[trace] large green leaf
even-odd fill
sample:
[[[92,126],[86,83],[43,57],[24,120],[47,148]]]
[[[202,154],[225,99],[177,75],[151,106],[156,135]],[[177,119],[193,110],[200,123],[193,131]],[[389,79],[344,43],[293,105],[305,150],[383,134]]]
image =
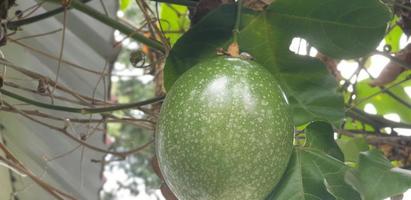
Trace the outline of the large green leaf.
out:
[[[281,83],[291,103],[294,113],[295,124],[302,124],[315,120],[324,120],[332,122],[336,122],[343,117],[343,103],[341,95],[337,93],[335,80],[328,73],[323,64],[313,58],[294,55],[288,50],[291,40],[297,36],[303,37],[324,53],[336,57],[351,57],[363,55],[374,49],[383,36],[386,24],[390,17],[386,8],[376,0],[349,1],[331,0],[313,0],[309,1],[293,0],[276,0],[266,11],[258,13],[248,10],[244,10],[241,20],[239,42],[241,50],[250,53],[256,61],[273,73]],[[225,47],[229,44],[232,37],[232,30],[235,19],[235,7],[227,4],[212,12],[181,38],[173,48],[167,60],[165,68],[165,85],[168,90],[176,79],[189,68],[200,61],[216,55],[216,48]]]
[[[360,194],[351,186],[345,182],[345,176],[352,176],[351,172],[351,168],[347,166],[343,163],[343,156],[341,151],[336,143],[333,139],[333,130],[330,124],[323,122],[313,122],[305,128],[306,140],[304,147],[296,147],[294,151],[286,172],[282,179],[267,200],[323,200],[334,199],[355,200],[360,199]],[[337,156],[340,160],[336,159]]]
[[[367,200],[379,200],[383,199],[400,194],[411,188],[411,172],[407,170],[397,169],[392,168],[391,163],[377,150],[371,150],[371,151],[362,153],[360,154],[358,170],[346,177],[348,182],[349,182],[361,193],[362,199]]]
[[[350,173],[350,168],[340,161],[318,150],[309,148],[295,148],[295,150],[290,161],[289,166],[281,181],[280,182],[269,197],[268,200],[331,200],[335,199],[352,200],[360,200],[360,194],[345,182],[345,176]]]
[[[279,0],[272,4],[267,13],[270,20],[281,29],[294,36],[300,36],[307,39],[313,45],[322,52],[335,58],[350,58],[359,56],[374,50],[383,37],[386,26],[391,17],[387,8],[377,0],[347,0],[343,1],[339,0],[312,0],[308,1],[294,0]]]
[[[333,134],[334,133],[333,129],[331,125],[327,123],[319,121],[311,123],[307,126],[305,130],[306,138],[305,147],[308,147],[317,149],[326,153],[343,162],[344,162],[344,155],[334,139]]]

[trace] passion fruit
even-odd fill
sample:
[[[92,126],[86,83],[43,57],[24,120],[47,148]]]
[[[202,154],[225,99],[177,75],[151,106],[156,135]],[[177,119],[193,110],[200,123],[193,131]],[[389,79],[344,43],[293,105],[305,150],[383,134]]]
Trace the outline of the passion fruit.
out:
[[[167,184],[179,200],[262,200],[266,198],[279,181],[287,166],[292,151],[294,126],[286,98],[282,90],[272,74],[255,62],[238,58],[224,57],[217,57],[197,64],[181,76],[170,89],[161,109],[160,116],[156,130],[156,151],[161,171]]]

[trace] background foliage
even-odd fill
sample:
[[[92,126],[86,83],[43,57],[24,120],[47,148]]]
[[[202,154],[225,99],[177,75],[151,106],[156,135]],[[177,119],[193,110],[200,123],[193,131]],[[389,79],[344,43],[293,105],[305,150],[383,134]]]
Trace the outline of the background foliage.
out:
[[[407,40],[411,32],[411,3],[404,0],[348,0],[344,1],[336,0],[275,0],[263,10],[256,11],[251,7],[242,9],[238,37],[240,50],[259,63],[278,79],[291,105],[296,129],[294,151],[286,172],[279,185],[273,191],[267,199],[355,199],[378,200],[401,194],[411,187],[411,174],[406,169],[411,169],[411,84],[410,80],[411,46]],[[104,163],[107,171],[112,172],[120,170],[131,178],[126,182],[117,182],[114,190],[101,192],[104,199],[117,199],[117,191],[126,190],[133,195],[141,193],[155,193],[156,189],[161,188],[167,199],[174,198],[152,168],[153,144],[136,153],[128,155],[117,153],[150,143],[154,137],[154,128],[160,106],[154,101],[139,107],[130,107],[128,102],[138,102],[156,96],[164,95],[163,89],[168,90],[182,73],[203,60],[217,56],[216,49],[225,48],[233,42],[233,29],[236,18],[236,6],[232,0],[220,1],[160,0],[164,3],[139,0],[120,0],[120,10],[117,20],[86,6],[87,0],[72,0],[69,5],[61,5],[60,12],[76,9],[107,25],[118,29],[116,45],[122,45],[123,49],[114,68],[111,72],[113,105],[115,111],[96,111],[101,117],[124,120],[118,124],[110,123],[108,128],[112,144]],[[74,112],[95,111],[94,98],[87,109],[75,109],[43,103],[8,92],[2,88],[4,79],[0,79],[1,94],[43,108]],[[9,25],[18,31],[16,21],[11,20]],[[39,115],[35,113],[18,112],[24,116]],[[70,136],[69,132],[64,128],[54,128]],[[50,80],[30,71],[24,73]],[[117,109],[116,105],[128,105],[127,109]],[[16,112],[11,106],[0,109]],[[8,86],[20,87],[5,81]],[[83,145],[87,144],[81,140],[74,140]],[[46,1],[62,4],[58,0]],[[62,58],[57,58],[58,63],[62,62]],[[42,20],[35,16],[33,20]],[[378,65],[381,69],[375,70]]]

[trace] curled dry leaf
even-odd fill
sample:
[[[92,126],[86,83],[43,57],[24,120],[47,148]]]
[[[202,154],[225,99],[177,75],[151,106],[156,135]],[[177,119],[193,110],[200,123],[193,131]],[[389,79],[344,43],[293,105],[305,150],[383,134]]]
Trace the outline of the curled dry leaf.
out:
[[[374,87],[381,86],[383,86],[395,80],[402,72],[406,70],[406,68],[400,64],[396,62],[391,60],[376,79],[370,82],[370,85]],[[398,60],[402,61],[407,64],[411,65],[411,44],[408,44],[407,46],[395,55],[395,56]]]

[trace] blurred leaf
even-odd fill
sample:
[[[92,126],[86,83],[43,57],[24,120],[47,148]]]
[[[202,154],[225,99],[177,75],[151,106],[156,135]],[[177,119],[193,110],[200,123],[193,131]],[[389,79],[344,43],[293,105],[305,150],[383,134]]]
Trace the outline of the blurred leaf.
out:
[[[348,166],[344,165],[344,163],[318,150],[309,148],[301,148],[297,147],[294,151],[287,170],[282,179],[267,200],[331,200],[335,199],[354,200],[360,200],[360,195],[350,185],[345,182],[345,177],[350,171]]]
[[[334,133],[333,129],[331,125],[325,122],[318,121],[312,123],[305,129],[306,139],[305,147],[307,147],[317,149],[326,153],[343,162],[344,162],[344,156],[343,152],[342,152],[334,139]]]
[[[373,127],[367,124],[361,123],[363,122],[356,120],[351,119],[353,118],[346,118],[345,120],[344,129],[349,130],[363,130],[372,132],[375,131]]]
[[[402,122],[407,123],[411,123],[411,117],[410,112],[408,107],[400,103],[392,97],[386,93],[382,92],[378,87],[372,87],[367,83],[371,80],[367,79],[360,82],[356,85],[357,97],[354,102],[362,111],[366,104],[370,103],[374,105],[377,111],[377,115],[383,115],[395,113],[399,115]],[[390,89],[391,92],[403,100],[411,104],[411,97],[405,92],[404,87],[411,87],[411,81],[407,81],[403,83]],[[398,80],[390,84],[386,85],[386,88],[390,87],[398,82],[403,80],[411,74],[410,72],[405,72],[396,79]],[[368,100],[362,100],[366,98]]]
[[[345,160],[345,162],[352,162],[357,163],[359,158],[359,154],[362,152],[366,151],[369,149],[367,141],[364,138],[360,137],[343,137],[341,138],[336,141],[340,148],[344,154]]]
[[[188,18],[188,10],[186,6],[178,6],[178,5],[162,3],[161,5],[160,20],[161,26],[164,32],[165,32],[165,36],[170,39],[170,44],[173,45],[182,35],[185,31],[189,29],[190,23],[189,19]]]
[[[129,6],[132,1],[133,0],[120,0],[120,9],[121,11],[125,11]]]
[[[379,200],[387,198],[396,195],[401,194],[411,187],[411,172],[407,170],[397,169],[393,169],[389,161],[377,150],[372,150],[367,152],[361,153],[359,159],[359,165],[358,169],[354,171],[354,173],[347,176],[347,181],[351,184],[361,193],[362,199],[367,200]]]
[[[391,46],[391,52],[393,52],[394,53],[399,51],[400,49],[400,41],[401,37],[403,34],[403,32],[400,26],[396,25],[397,21],[398,21],[398,17],[395,17],[391,20],[390,25],[390,26],[395,27],[390,30],[390,32],[386,35],[385,40],[386,44]]]
[[[126,191],[135,194],[140,192],[153,193],[160,188],[161,181],[153,171],[150,164],[150,160],[154,155],[154,145],[152,145],[137,154],[129,155],[126,160],[118,162],[111,162],[105,166],[111,171],[122,171],[130,177],[134,177],[125,183],[121,183],[121,190],[119,191]],[[115,151],[123,151],[138,147],[152,140],[153,138],[153,132],[146,129],[138,128],[134,125],[127,123],[110,123],[108,126],[110,137],[113,137],[113,143],[110,148]],[[143,83],[138,78],[121,77],[119,80],[112,83],[113,88],[112,93],[117,99],[117,101],[126,103],[131,102],[135,102],[150,98],[154,96],[154,86],[153,82]],[[132,116],[139,119],[145,119],[148,117],[137,111],[128,111],[124,110],[115,112],[115,116]],[[104,198],[121,199],[121,197],[114,191],[106,191],[103,195]],[[127,57],[118,62],[126,64]],[[127,52],[122,51],[122,56],[127,55]],[[128,67],[122,69],[128,71]],[[116,187],[120,187],[118,183]],[[143,185],[146,187],[141,187]]]

